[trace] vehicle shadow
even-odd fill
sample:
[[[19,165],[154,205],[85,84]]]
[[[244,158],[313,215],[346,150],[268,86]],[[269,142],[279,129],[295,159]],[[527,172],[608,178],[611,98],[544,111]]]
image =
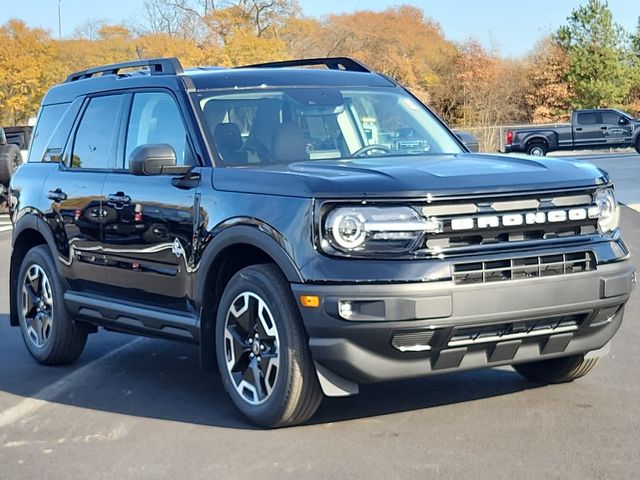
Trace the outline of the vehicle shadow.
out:
[[[12,363],[12,374],[0,373],[0,390],[24,398],[41,398],[46,401],[82,408],[157,419],[236,429],[254,429],[237,411],[224,392],[218,372],[200,372],[198,360],[198,350],[194,346],[153,339],[136,340],[132,337],[102,332],[90,337],[86,350],[77,365],[66,367],[46,367],[38,365],[27,353],[18,335],[8,351],[2,361]],[[360,395],[344,398],[325,398],[318,412],[308,425],[346,421],[421,409],[426,409],[509,394],[536,387],[509,369],[486,370],[434,376],[427,378],[362,386]],[[53,396],[47,394],[47,387],[63,380],[66,386]],[[108,354],[104,342],[111,342],[115,347],[118,340],[122,348],[115,354]],[[8,324],[7,315],[0,315],[0,324]]]

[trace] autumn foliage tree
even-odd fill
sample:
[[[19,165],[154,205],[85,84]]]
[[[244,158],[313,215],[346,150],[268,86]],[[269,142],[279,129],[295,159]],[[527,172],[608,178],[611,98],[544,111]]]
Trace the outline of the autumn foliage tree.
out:
[[[61,69],[57,62],[53,61],[58,55],[58,45],[53,41],[45,30],[28,28],[23,21],[12,20],[0,27],[0,91],[0,125],[10,125],[24,123],[37,112],[39,102],[48,88],[59,80]]]
[[[532,114],[532,120],[536,123],[554,122],[560,120],[566,120],[571,107],[571,86],[566,80],[569,68],[569,59],[566,51],[551,37],[547,37],[539,42],[533,52],[527,60],[530,74],[530,86],[525,97],[526,103]]]

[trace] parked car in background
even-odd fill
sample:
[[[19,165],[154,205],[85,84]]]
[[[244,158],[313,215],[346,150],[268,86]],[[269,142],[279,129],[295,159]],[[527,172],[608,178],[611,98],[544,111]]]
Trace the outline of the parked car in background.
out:
[[[466,131],[454,130],[454,133],[471,152],[479,152],[479,143],[476,137],[472,134]]]
[[[592,149],[624,148],[633,147],[640,153],[640,120],[633,118],[630,114],[614,109],[593,109],[589,110],[577,110],[572,112],[571,123],[566,125],[517,128],[506,130],[505,152],[522,152],[536,156],[543,156],[552,151],[563,150]]]
[[[0,184],[8,187],[10,179],[13,173],[26,159],[29,144],[31,136],[32,127],[27,126],[9,127],[0,127]]]
[[[23,157],[19,146],[11,142],[14,138],[7,133],[7,129],[0,127],[0,209],[2,209],[7,202],[8,198],[8,188],[12,175],[23,162]]]

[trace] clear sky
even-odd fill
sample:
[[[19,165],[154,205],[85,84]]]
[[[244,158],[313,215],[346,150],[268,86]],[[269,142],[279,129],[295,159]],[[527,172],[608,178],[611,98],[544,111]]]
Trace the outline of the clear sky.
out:
[[[553,31],[564,22],[571,10],[586,0],[396,0],[299,0],[305,14],[316,16],[332,13],[340,13],[363,9],[380,10],[390,6],[405,3],[421,7],[428,16],[440,23],[446,37],[455,41],[463,41],[473,36],[487,46],[496,48],[505,56],[520,56],[526,54],[539,38]],[[141,12],[145,0],[60,0],[62,7],[62,35],[67,36],[88,19],[102,18],[115,23],[123,21],[136,24],[141,22]],[[57,36],[58,24],[57,12],[58,0],[0,0],[0,24],[11,18],[20,18],[31,26],[45,27]],[[630,31],[634,30],[640,13],[640,0],[609,0],[615,20]]]

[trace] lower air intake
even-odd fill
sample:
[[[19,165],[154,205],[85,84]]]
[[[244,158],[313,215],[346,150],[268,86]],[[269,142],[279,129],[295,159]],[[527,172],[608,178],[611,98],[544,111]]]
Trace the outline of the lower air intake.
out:
[[[518,258],[457,264],[453,264],[453,279],[456,284],[482,283],[538,277],[561,275],[595,270],[595,263],[592,252],[575,252],[571,253],[555,254]]]

